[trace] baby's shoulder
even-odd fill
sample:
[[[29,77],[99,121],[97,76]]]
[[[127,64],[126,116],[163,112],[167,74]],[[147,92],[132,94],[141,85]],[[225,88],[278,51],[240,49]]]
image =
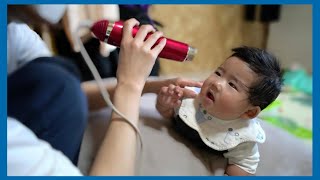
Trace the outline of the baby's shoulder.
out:
[[[248,120],[245,123],[248,125],[242,130],[245,132],[255,141],[260,142],[258,143],[263,143],[265,141],[266,137],[265,132],[261,126],[260,121],[260,119],[256,118]]]

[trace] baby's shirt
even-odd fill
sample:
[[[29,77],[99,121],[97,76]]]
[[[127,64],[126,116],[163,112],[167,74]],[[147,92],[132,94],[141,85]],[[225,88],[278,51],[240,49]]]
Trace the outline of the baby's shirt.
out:
[[[176,109],[176,114],[190,127],[198,132],[203,142],[208,146],[215,150],[219,151],[223,151],[227,150],[227,152],[223,154],[225,158],[229,159],[227,163],[236,165],[245,171],[251,174],[254,174],[258,165],[260,155],[259,154],[257,143],[263,143],[265,140],[265,134],[259,123],[257,119],[253,119],[245,120],[241,119],[225,121],[217,118],[207,113],[201,106],[201,104],[196,103],[194,99],[184,99],[182,102],[180,107]]]

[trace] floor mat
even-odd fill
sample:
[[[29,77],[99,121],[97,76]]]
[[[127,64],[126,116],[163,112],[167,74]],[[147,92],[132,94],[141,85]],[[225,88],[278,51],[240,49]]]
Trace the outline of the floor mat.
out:
[[[260,118],[289,132],[300,138],[307,139],[312,139],[312,96],[308,95],[304,93],[300,92],[284,91],[286,92],[281,92],[278,98],[264,110],[260,113],[259,118]]]

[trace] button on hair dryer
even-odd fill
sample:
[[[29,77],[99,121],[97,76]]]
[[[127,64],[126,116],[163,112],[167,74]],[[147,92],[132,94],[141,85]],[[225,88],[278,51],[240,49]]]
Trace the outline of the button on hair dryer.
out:
[[[123,22],[119,21],[115,22],[110,22],[107,20],[102,20],[93,24],[91,28],[92,33],[96,36],[99,40],[118,47],[120,46],[122,37]],[[187,61],[191,61],[194,57],[197,52],[197,50],[187,44],[180,42],[167,38],[166,44],[163,50],[160,52],[159,57],[176,61],[181,61],[179,62]],[[139,27],[134,27],[132,33],[133,37],[135,36],[138,31]],[[160,41],[161,39],[160,37],[156,43],[157,45]],[[148,33],[147,38],[152,34],[153,33]]]

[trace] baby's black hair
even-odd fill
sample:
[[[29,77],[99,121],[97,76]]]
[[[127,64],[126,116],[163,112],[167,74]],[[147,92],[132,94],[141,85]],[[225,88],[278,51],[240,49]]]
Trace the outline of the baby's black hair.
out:
[[[258,76],[258,80],[249,88],[249,102],[255,106],[259,106],[262,110],[265,108],[277,98],[280,93],[283,80],[283,76],[282,78],[283,73],[281,69],[280,64],[277,58],[272,54],[264,50],[258,48],[243,46],[236,48],[232,49],[233,53],[230,57],[238,57],[243,61],[248,64],[249,68],[253,70]]]

